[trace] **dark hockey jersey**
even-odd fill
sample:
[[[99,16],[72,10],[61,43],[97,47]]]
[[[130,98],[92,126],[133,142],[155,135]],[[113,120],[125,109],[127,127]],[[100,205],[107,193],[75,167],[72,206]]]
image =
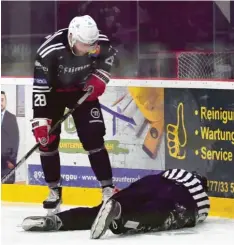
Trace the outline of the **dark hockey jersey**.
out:
[[[49,107],[49,98],[51,93],[70,92],[82,89],[89,78],[91,74],[93,74],[104,82],[109,83],[111,68],[115,60],[116,54],[117,51],[113,48],[107,36],[103,34],[99,34],[97,49],[83,56],[77,56],[73,54],[69,46],[67,37],[68,33],[68,29],[64,29],[58,31],[53,34],[46,37],[37,51],[34,68],[33,104],[34,113],[34,117],[49,117],[47,108]]]
[[[164,172],[162,176],[186,187],[194,200],[197,206],[197,212],[196,223],[198,223],[204,221],[208,215],[210,208],[210,203],[209,198],[201,181],[197,176],[196,174],[188,172],[188,171],[181,169],[169,169]]]

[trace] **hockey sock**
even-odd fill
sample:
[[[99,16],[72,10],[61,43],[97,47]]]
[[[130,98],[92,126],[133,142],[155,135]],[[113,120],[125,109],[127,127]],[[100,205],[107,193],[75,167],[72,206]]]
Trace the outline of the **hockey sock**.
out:
[[[47,154],[49,153],[42,155],[41,153],[41,160],[43,172],[44,172],[45,180],[48,183],[54,182],[57,183],[60,181],[60,160],[59,153],[57,152],[54,154]]]
[[[90,154],[89,157],[90,162],[92,169],[96,176],[97,180],[101,182],[102,187],[113,186],[112,179],[112,171],[110,162],[107,150],[105,149],[100,150],[102,151],[98,151]]]

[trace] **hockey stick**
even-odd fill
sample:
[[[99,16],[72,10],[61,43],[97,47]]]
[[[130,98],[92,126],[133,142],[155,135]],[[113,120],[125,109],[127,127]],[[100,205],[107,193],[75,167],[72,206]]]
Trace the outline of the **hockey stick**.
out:
[[[76,110],[77,106],[78,107],[86,100],[93,91],[92,87],[91,89],[90,87],[85,94],[79,99],[72,109],[68,109],[70,110],[65,114],[63,116],[60,120],[56,122],[56,123],[51,129],[49,133],[50,136],[68,117]],[[40,143],[37,143],[25,154],[21,160],[17,163],[13,169],[11,169],[9,173],[4,176],[1,180],[2,183],[5,183],[15,172],[31,155],[40,145]]]

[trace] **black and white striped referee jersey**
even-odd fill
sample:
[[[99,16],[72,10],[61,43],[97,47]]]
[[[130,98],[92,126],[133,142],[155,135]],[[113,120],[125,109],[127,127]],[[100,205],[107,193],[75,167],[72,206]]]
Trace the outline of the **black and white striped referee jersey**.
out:
[[[162,176],[168,179],[170,179],[186,187],[194,200],[196,203],[198,211],[198,216],[196,222],[197,223],[204,221],[208,215],[210,208],[210,203],[209,198],[203,186],[201,181],[197,176],[196,174],[192,173],[189,172],[183,169],[169,169],[164,172]]]

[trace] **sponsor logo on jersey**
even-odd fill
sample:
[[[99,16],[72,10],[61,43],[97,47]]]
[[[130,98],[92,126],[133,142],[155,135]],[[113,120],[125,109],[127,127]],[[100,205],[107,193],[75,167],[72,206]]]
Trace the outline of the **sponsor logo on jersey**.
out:
[[[91,112],[91,116],[94,118],[99,118],[100,117],[100,113],[98,108],[92,108]]]
[[[89,68],[90,66],[90,64],[87,64],[87,65],[76,67],[69,67],[61,65],[59,65],[59,72],[63,72],[64,74],[69,73],[76,73],[84,70],[85,69]]]
[[[34,79],[34,84],[37,85],[47,85],[47,80],[45,79]]]

